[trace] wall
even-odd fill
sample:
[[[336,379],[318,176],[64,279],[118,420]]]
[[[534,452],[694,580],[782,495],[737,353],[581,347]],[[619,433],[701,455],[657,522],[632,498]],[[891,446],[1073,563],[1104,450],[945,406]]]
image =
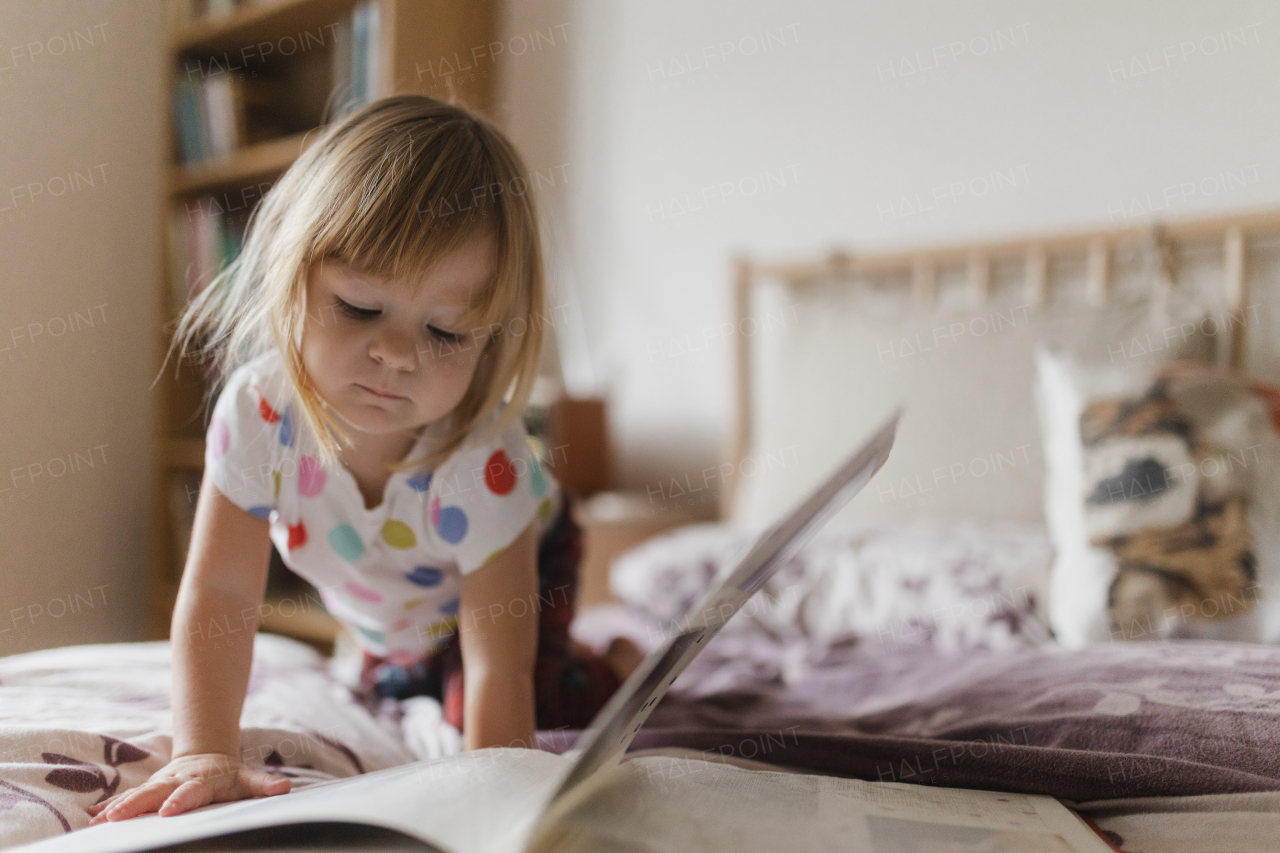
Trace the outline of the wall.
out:
[[[1280,88],[1280,6],[1267,2],[1203,3],[1184,0],[1026,4],[1006,0],[966,3],[847,0],[605,3],[532,0],[508,4],[501,37],[505,52],[499,114],[535,169],[563,163],[567,179],[543,193],[557,236],[559,285],[572,306],[560,330],[569,387],[580,394],[596,389],[609,397],[623,483],[642,490],[720,462],[730,424],[731,341],[719,332],[729,313],[729,263],[735,250],[771,259],[805,255],[836,246],[865,250],[1246,209],[1280,204],[1276,151],[1280,116],[1272,106]]]
[[[160,3],[53,0],[38,3],[7,1],[0,14],[0,316],[0,655],[46,646],[139,638],[150,517],[152,382],[160,318],[157,295],[161,52]]]

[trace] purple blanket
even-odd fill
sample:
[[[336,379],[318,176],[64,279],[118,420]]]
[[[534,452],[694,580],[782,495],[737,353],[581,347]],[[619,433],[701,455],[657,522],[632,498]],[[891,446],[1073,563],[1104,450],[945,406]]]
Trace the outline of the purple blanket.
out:
[[[1080,651],[1044,649],[992,651],[947,655],[926,647],[896,648],[869,643],[820,647],[800,641],[779,642],[755,631],[719,635],[680,677],[634,741],[633,749],[680,746],[818,772],[867,779],[1045,794],[1076,801],[1137,797],[1280,790],[1280,648],[1216,642],[1115,643]],[[541,732],[542,747],[558,752],[571,748],[578,732]]]

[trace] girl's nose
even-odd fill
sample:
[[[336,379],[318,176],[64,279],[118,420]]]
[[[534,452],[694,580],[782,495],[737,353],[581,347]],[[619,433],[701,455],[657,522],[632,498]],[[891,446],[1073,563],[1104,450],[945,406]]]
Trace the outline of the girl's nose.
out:
[[[400,334],[390,329],[385,329],[371,342],[369,354],[375,361],[397,369],[412,370],[417,366],[418,355],[415,343],[411,337]]]

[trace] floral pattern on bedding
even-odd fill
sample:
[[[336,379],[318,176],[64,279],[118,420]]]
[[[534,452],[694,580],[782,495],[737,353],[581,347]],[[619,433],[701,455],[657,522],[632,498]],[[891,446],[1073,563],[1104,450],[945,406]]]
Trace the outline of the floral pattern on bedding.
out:
[[[830,642],[851,639],[892,647],[925,645],[944,650],[1035,647],[1049,641],[1045,605],[1048,574],[1053,555],[1046,530],[1034,525],[964,522],[919,522],[870,528],[827,526],[797,552],[723,630],[761,630],[777,638],[797,635]],[[610,569],[610,589],[630,610],[647,621],[671,627],[754,540],[754,532],[717,522],[682,527],[650,540],[618,557]]]
[[[0,847],[29,842],[88,826],[87,806],[140,784],[168,762],[172,747],[168,642],[65,647],[0,658]],[[398,765],[423,756],[406,744],[398,706],[393,701],[376,716],[370,715],[328,671],[326,661],[308,646],[277,636],[259,633],[242,718],[242,758],[248,766],[290,778],[296,787]]]

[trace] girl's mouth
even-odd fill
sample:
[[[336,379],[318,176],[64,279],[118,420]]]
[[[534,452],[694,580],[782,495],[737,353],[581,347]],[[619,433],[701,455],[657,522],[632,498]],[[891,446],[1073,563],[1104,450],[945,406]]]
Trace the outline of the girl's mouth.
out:
[[[357,383],[358,387],[378,397],[386,399],[406,399],[402,396],[376,390],[367,386],[361,385]]]

